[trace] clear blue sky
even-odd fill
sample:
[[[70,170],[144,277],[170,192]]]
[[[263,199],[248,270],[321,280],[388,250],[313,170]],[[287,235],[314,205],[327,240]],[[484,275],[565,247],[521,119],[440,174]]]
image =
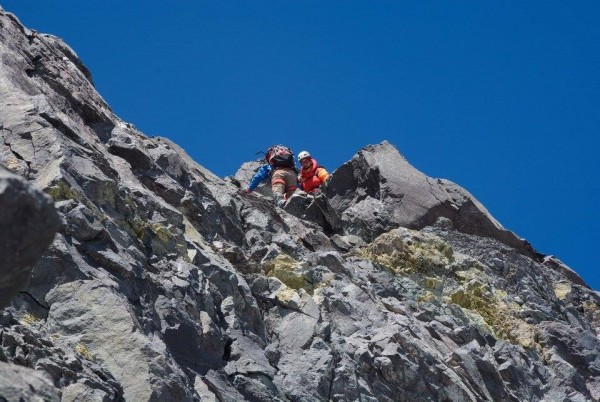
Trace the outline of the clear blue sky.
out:
[[[60,36],[76,51],[93,74],[96,87],[118,115],[149,135],[167,136],[182,146],[195,160],[222,177],[234,173],[239,165],[273,143],[286,143],[297,152],[307,148],[332,172],[364,146],[389,139],[416,168],[433,177],[450,179],[474,194],[506,228],[529,240],[538,251],[557,256],[575,270],[595,289],[600,289],[598,270],[600,186],[599,162],[600,108],[600,2],[595,1],[243,1],[214,2],[194,1],[68,1],[0,0],[5,9],[15,13],[27,27]]]

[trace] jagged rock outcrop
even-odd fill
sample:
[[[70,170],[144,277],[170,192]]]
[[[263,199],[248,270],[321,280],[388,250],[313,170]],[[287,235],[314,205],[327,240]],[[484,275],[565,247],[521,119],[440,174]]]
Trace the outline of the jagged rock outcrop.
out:
[[[149,138],[115,116],[93,87],[90,74],[71,49],[56,37],[28,31],[15,17],[0,10],[0,121],[3,140],[0,162],[54,198],[61,226],[51,245],[35,265],[26,291],[18,294],[0,316],[0,368],[36,370],[33,386],[0,383],[0,396],[10,400],[19,392],[37,392],[38,398],[74,400],[178,400],[380,401],[553,400],[590,401],[600,399],[600,296],[559,260],[539,255],[526,242],[501,227],[473,197],[452,182],[427,178],[407,163],[390,143],[368,146],[332,174],[330,182],[317,196],[295,195],[284,209],[273,207],[267,192],[248,195],[241,192],[256,164],[246,164],[235,178],[220,179],[193,161],[178,146],[163,138]]]
[[[325,192],[331,206],[341,216],[341,224],[351,232],[371,240],[382,233],[399,226],[416,229],[420,229],[434,224],[439,217],[445,217],[451,220],[458,231],[479,236],[496,238],[535,258],[535,253],[528,243],[503,228],[470,193],[448,180],[430,178],[410,165],[390,143],[385,143],[367,147],[359,152],[354,158],[340,167],[332,178]]]

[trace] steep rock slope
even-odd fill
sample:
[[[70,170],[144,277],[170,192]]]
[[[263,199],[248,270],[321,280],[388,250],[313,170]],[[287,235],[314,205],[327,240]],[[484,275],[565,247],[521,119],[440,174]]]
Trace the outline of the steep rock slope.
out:
[[[334,172],[330,182],[317,197],[294,196],[284,209],[274,208],[266,195],[244,195],[239,191],[256,164],[248,163],[234,178],[220,179],[193,161],[178,146],[163,138],[149,138],[115,116],[93,87],[90,74],[70,48],[57,38],[28,30],[13,16],[0,10],[0,91],[1,163],[53,197],[60,219],[60,230],[33,270],[28,285],[0,315],[0,366],[12,370],[35,369],[41,386],[0,382],[0,396],[10,400],[19,391],[39,390],[40,399],[55,392],[63,401],[90,400],[270,400],[293,401],[334,400],[496,401],[591,400],[600,399],[599,295],[559,261],[536,253],[528,244],[500,226],[477,200],[452,182],[428,178],[408,164],[391,144],[368,146]]]

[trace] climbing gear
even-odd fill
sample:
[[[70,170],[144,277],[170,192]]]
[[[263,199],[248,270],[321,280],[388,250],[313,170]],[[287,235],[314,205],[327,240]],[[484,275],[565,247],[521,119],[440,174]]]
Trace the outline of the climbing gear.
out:
[[[311,157],[310,153],[307,151],[301,151],[298,155],[298,159],[301,163],[302,161],[302,160],[306,158]]]
[[[274,168],[282,167],[291,168],[295,168],[295,164],[292,150],[282,145],[275,145],[269,148],[265,156],[265,160]]]

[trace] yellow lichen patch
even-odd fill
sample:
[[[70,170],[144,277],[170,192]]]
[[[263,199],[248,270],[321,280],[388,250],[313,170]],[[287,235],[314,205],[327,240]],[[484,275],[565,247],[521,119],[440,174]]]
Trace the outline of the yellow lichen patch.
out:
[[[150,228],[152,231],[161,242],[165,243],[165,244],[170,242],[173,238],[174,237],[167,227],[161,224],[152,224],[151,223]]]
[[[278,267],[284,267],[288,269],[292,269],[299,263],[290,256],[286,254],[278,254],[274,259],[267,262],[262,266],[266,274],[269,275],[271,274],[271,271]]]
[[[79,355],[88,360],[94,360],[94,358],[92,354],[87,347],[87,346],[81,343],[79,343],[75,346],[75,350]]]
[[[436,298],[434,294],[432,292],[428,291],[427,292],[419,297],[418,300],[419,303],[424,303],[429,302],[435,299]]]
[[[17,158],[13,155],[9,155],[6,157],[8,158],[3,161],[5,166],[10,170],[14,172],[18,172],[22,170],[25,166],[25,162],[22,161]]]
[[[484,277],[487,278],[487,276],[484,272],[480,265],[473,265],[469,267],[462,266],[461,268],[469,268],[466,270],[460,270],[454,271],[454,276],[459,282],[466,283],[475,280],[480,280]]]
[[[62,179],[51,186],[46,188],[45,191],[47,193],[56,201],[71,200],[75,200],[79,199],[79,195],[77,191]]]
[[[153,224],[149,226],[153,234],[152,245],[153,250],[158,254],[166,254],[175,252],[179,255],[187,257],[187,247],[182,236],[178,236],[177,232],[173,232],[174,227],[171,225],[166,226],[162,224]]]
[[[504,290],[496,290],[494,293],[496,297],[500,298],[501,299],[505,299],[508,295],[508,293]]]
[[[558,300],[565,300],[570,294],[572,290],[570,283],[560,282],[554,286],[554,293]]]
[[[24,315],[21,321],[22,324],[26,326],[31,326],[36,324],[40,322],[42,320],[32,314],[28,313]]]
[[[171,225],[166,226],[160,223],[151,223],[145,222],[137,218],[127,220],[127,223],[137,238],[145,244],[150,244],[154,253],[158,255],[163,255],[175,252],[185,258],[188,258],[188,252],[187,247],[182,237],[178,237],[172,231],[173,226]]]
[[[305,271],[300,263],[287,254],[279,254],[277,257],[263,265],[263,269],[267,275],[278,278],[282,282],[288,287],[296,290],[302,288],[308,291],[312,291],[315,287],[306,280]]]
[[[436,271],[453,262],[453,253],[452,248],[438,237],[403,228],[398,228],[381,235],[369,245],[359,250],[357,254],[361,258],[370,260],[388,269],[396,274],[428,273]]]
[[[282,287],[282,289],[277,292],[275,296],[277,299],[283,303],[288,303],[294,301],[297,303],[300,303],[300,298],[297,291],[288,287]]]
[[[464,289],[456,292],[450,295],[450,302],[451,302],[480,315],[495,336],[515,344],[519,344],[525,347],[532,347],[535,343],[535,327],[516,317],[516,310],[514,306],[508,304],[499,298],[498,292],[495,294],[488,290],[485,285],[478,282],[472,282]]]

